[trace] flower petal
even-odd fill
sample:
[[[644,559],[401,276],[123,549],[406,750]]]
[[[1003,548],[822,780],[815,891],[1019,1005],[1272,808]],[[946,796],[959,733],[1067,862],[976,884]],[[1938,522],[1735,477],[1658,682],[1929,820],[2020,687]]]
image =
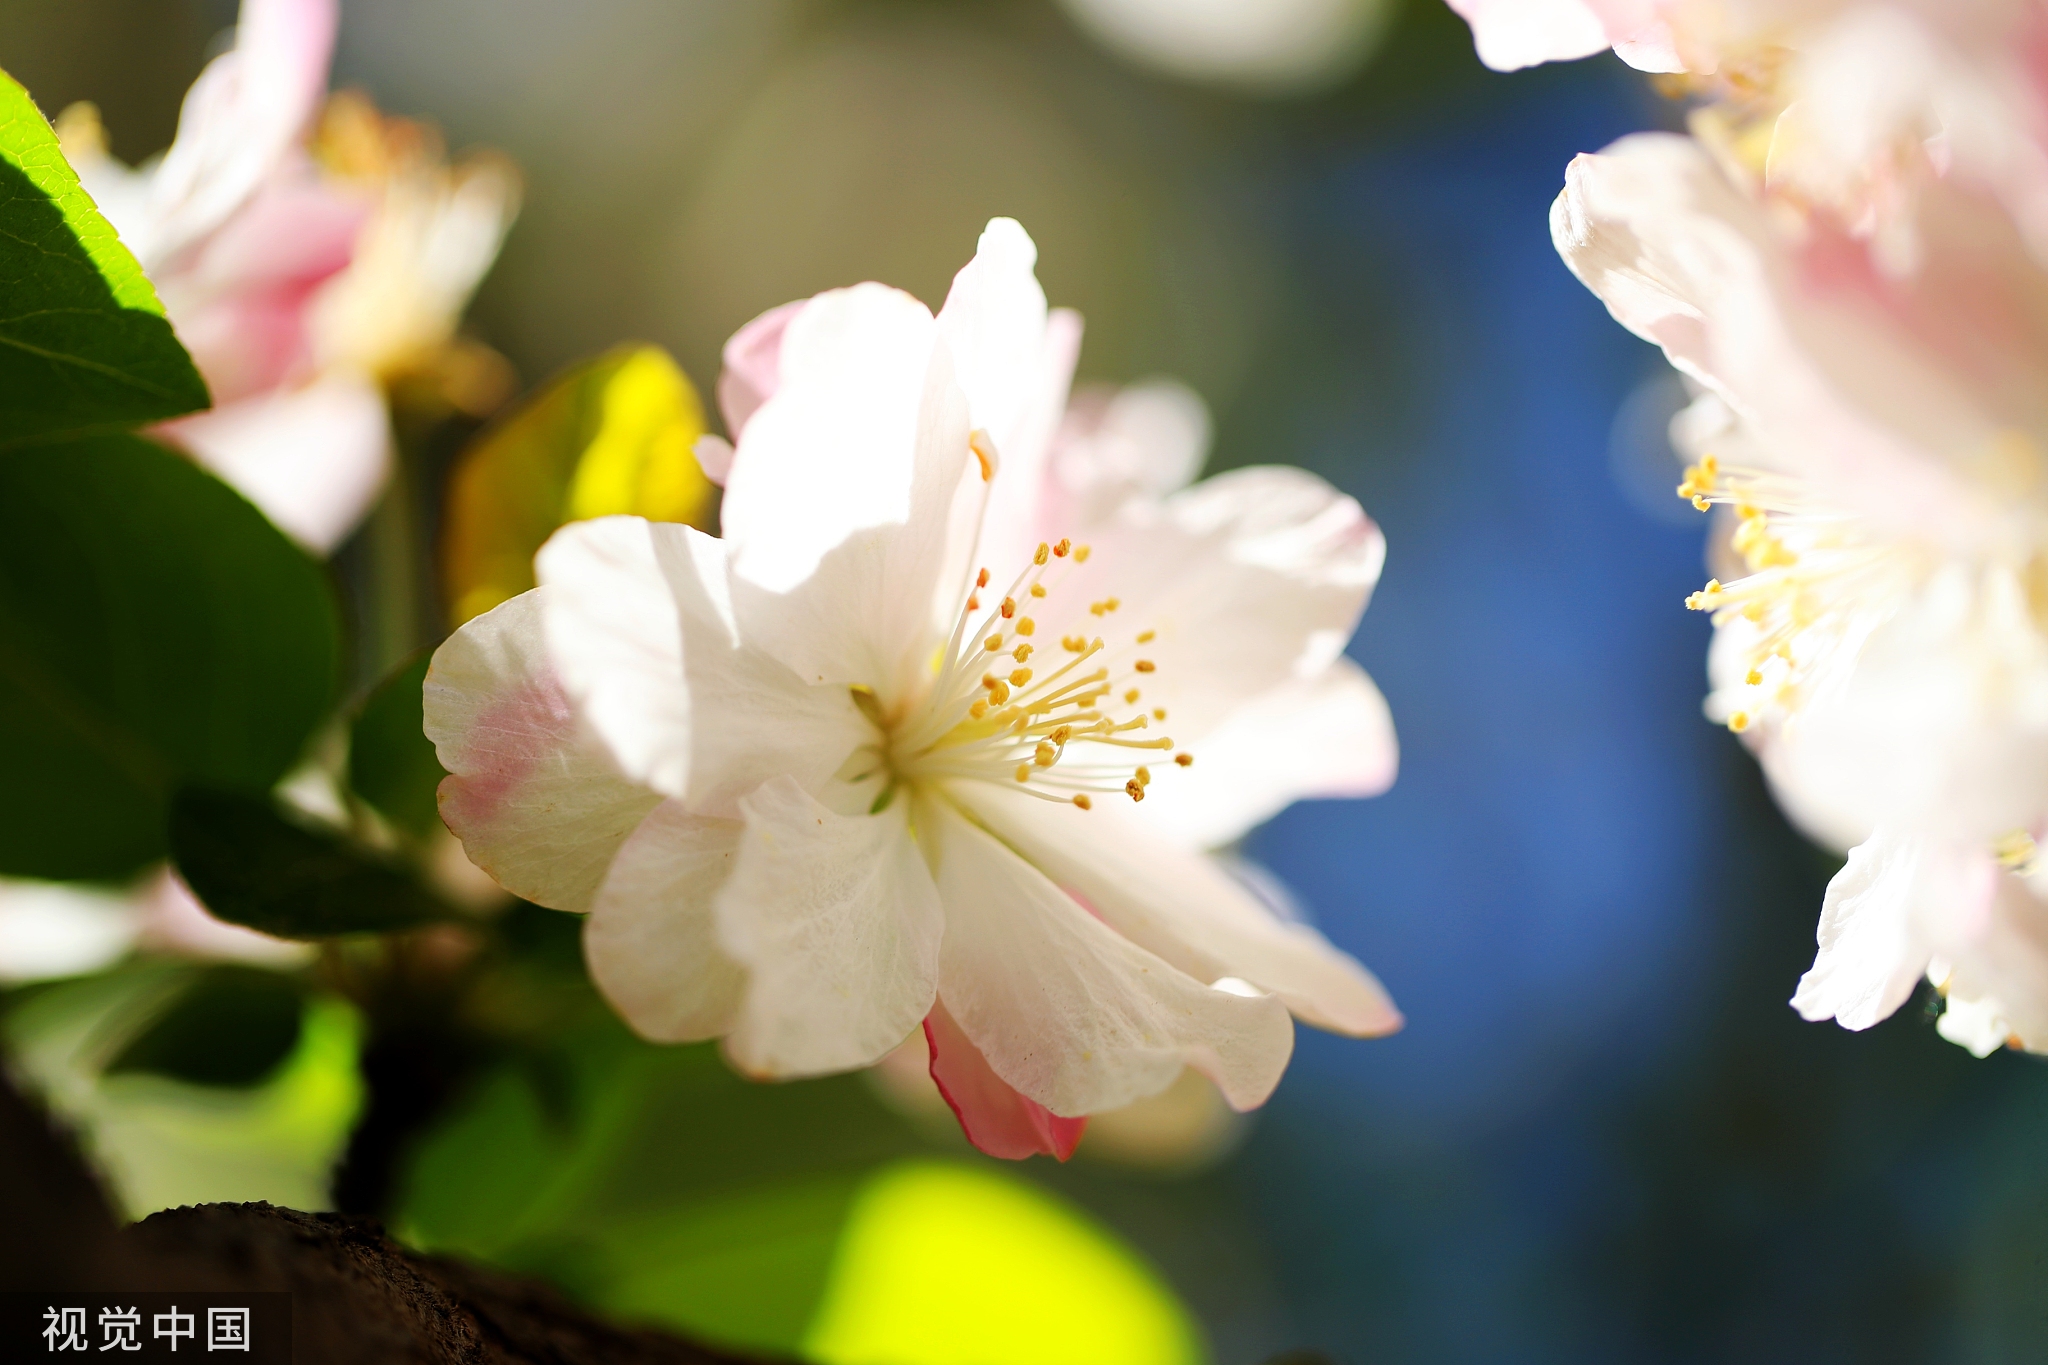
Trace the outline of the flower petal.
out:
[[[1040,377],[1048,315],[1045,293],[1034,275],[1037,247],[1015,219],[993,218],[980,236],[976,256],[957,273],[936,324],[950,354],[955,378],[967,397],[973,426],[987,430],[1007,462],[1025,424],[1042,404]],[[1042,434],[1048,438],[1052,428],[1047,424]]]
[[[780,382],[780,355],[783,338],[789,324],[810,300],[799,300],[770,309],[741,327],[725,344],[716,393],[729,438],[736,444],[754,413],[778,390]],[[714,482],[724,483],[722,477],[714,476]]]
[[[954,496],[971,461],[967,407],[929,314],[911,297],[875,284],[818,295],[791,321],[782,344],[780,388],[749,422],[735,454],[721,514],[732,563],[734,604],[744,637],[786,663],[806,682],[869,685],[888,703],[912,687],[928,667],[942,614],[950,619],[961,583],[943,582]]]
[[[1155,666],[1141,682],[1146,707],[1165,706],[1167,732],[1190,743],[1224,723],[1242,704],[1290,680],[1318,676],[1341,652],[1355,628],[1384,562],[1384,540],[1355,500],[1313,475],[1296,468],[1243,468],[1205,481],[1158,504],[1132,502],[1113,523],[1089,531],[1091,557],[1064,573],[1035,612],[1042,637],[1058,640],[1071,633],[1102,637],[1109,648],[1099,658],[1114,678],[1129,678],[1139,659]],[[1114,614],[1098,613],[1094,603],[1118,602]]]
[[[1813,966],[1802,978],[1791,1004],[1809,1022],[1832,1017],[1845,1028],[1863,1030],[1888,1017],[1909,997],[1931,956],[1915,925],[1919,899],[1928,894],[1935,874],[1919,844],[1893,831],[1881,830],[1849,853],[1846,864],[1829,883],[1817,935],[1819,949]]]
[[[1301,798],[1375,796],[1392,785],[1399,755],[1388,704],[1365,671],[1343,656],[1316,678],[1288,681],[1236,709],[1215,730],[1189,744],[1196,760],[1187,770],[1167,770],[1134,813],[1174,842],[1196,848],[1226,845]]]
[[[549,588],[523,594],[466,623],[437,650],[424,685],[424,728],[449,776],[440,784],[440,813],[473,862],[511,892],[541,905],[577,912],[588,908],[616,852],[661,798],[621,776],[602,743],[579,723],[543,646],[542,617]]]
[[[1340,1033],[1372,1037],[1397,1030],[1403,1021],[1376,978],[1311,927],[1279,921],[1246,889],[1205,856],[1173,846],[1141,822],[1105,805],[1089,812],[1041,801],[983,784],[962,784],[952,795],[1010,847],[1059,885],[1081,896],[1119,934],[1200,981],[1236,977],[1272,993],[1308,1023]]]
[[[188,92],[181,109],[177,135],[151,179],[147,218],[132,239],[125,224],[122,232],[147,268],[155,269],[220,225],[257,190],[297,143],[325,91],[328,64],[338,21],[337,0],[244,0],[236,28],[234,49],[212,60]]]
[[[593,903],[584,930],[584,950],[593,979],[609,1001],[637,1032],[655,1042],[686,1042],[719,1036],[732,1029],[746,983],[746,972],[721,949],[716,937],[714,897],[734,866],[742,828],[738,822],[693,817],[680,802],[666,801],[652,811],[620,848]]]
[[[1580,59],[1611,47],[1630,65],[1649,72],[1676,72],[1686,69],[1678,57],[1670,27],[1659,18],[1655,0],[1449,0],[1450,7],[1470,22],[1479,59],[1494,70],[1510,71],[1551,61]]]
[[[349,534],[373,505],[389,473],[391,455],[389,423],[381,391],[368,377],[337,370],[302,388],[276,390],[183,418],[154,429],[237,489],[282,530],[316,554],[327,554]]]
[[[845,689],[808,686],[780,663],[740,639],[733,620],[723,543],[689,527],[629,517],[608,517],[569,525],[556,533],[535,558],[537,577],[550,590],[545,621],[549,645],[566,689],[627,775],[707,816],[737,819],[739,798],[779,772],[814,790],[871,734]]]
[[[1170,1086],[1185,1063],[1209,1077],[1235,1109],[1261,1105],[1279,1080],[1292,1050],[1292,1029],[1285,1007],[1273,996],[1246,996],[1203,985],[1111,929],[942,797],[919,804],[920,839],[930,838],[946,919],[939,990],[946,1008],[1002,1081],[1059,1115],[1078,1116],[1118,1107]]]
[[[937,1002],[923,1024],[930,1055],[930,1076],[970,1142],[987,1155],[1018,1161],[1035,1154],[1051,1155],[1064,1162],[1074,1153],[1086,1126],[1087,1118],[1062,1118],[1009,1086],[993,1070],[942,1004]]]
[[[739,803],[746,822],[734,871],[715,899],[719,943],[750,972],[745,998],[726,1048],[735,1065],[753,1076],[781,1078],[821,1074],[868,1066],[902,1042],[930,1010],[937,984],[944,919],[932,880],[911,838],[903,801],[875,815],[843,817],[821,805],[789,777],[778,777]]]

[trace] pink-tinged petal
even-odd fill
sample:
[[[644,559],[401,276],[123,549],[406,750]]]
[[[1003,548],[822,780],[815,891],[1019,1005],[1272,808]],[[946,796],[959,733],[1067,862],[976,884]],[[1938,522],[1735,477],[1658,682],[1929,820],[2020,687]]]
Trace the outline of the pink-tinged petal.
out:
[[[1862,248],[1822,229],[1796,257],[1755,201],[1729,182],[1710,155],[1689,138],[1641,133],[1573,161],[1551,217],[1553,240],[1566,263],[1624,326],[1663,348],[1673,365],[1717,394],[1765,450],[1777,451],[1822,497],[1923,537],[1978,540],[1983,522],[1964,485],[1941,466],[1959,445],[1991,448],[2000,429],[2032,423],[1987,401],[1988,390],[1937,361],[1934,309],[1903,316],[1881,291]]]
[[[932,1008],[945,920],[930,874],[910,834],[905,800],[898,800],[878,814],[844,816],[827,809],[787,776],[775,778],[739,804],[745,823],[732,873],[715,895],[717,943],[748,972],[748,983],[725,1048],[736,1067],[759,1078],[792,1078],[867,1067],[901,1044]]]
[[[332,372],[302,387],[269,391],[164,425],[155,430],[240,491],[282,530],[312,551],[324,555],[342,541],[373,505],[388,475],[391,455],[388,419],[381,390],[367,378],[347,372]]]
[[[720,1036],[734,1027],[747,975],[717,944],[713,899],[734,866],[741,835],[740,823],[692,816],[679,802],[667,801],[646,816],[618,851],[591,907],[584,931],[585,955],[594,981],[613,1006],[642,1037],[661,1042],[688,1042]]]
[[[781,347],[787,327],[810,300],[800,300],[775,307],[747,323],[726,342],[722,355],[723,367],[717,383],[717,397],[730,440],[737,444],[754,413],[776,393],[781,381]]]
[[[334,193],[307,168],[303,175],[273,178],[246,207],[161,282],[160,289],[173,324],[205,376],[217,404],[225,404],[302,377],[314,362],[310,322],[311,303],[319,288],[348,265],[370,206],[365,199]]]
[[[1060,1117],[1003,1082],[940,1002],[926,1016],[923,1027],[930,1053],[929,1073],[970,1143],[985,1154],[1002,1159],[1021,1160],[1037,1154],[1050,1155],[1064,1163],[1080,1143],[1088,1119]]]
[[[1253,893],[1206,856],[1169,843],[1142,820],[1103,797],[1092,811],[1037,800],[987,784],[961,783],[951,795],[1009,847],[1095,913],[1118,935],[1200,981],[1238,978],[1270,992],[1304,1020],[1324,1029],[1356,1036],[1377,1036],[1397,1031],[1404,1020],[1375,976],[1311,927],[1279,920]],[[1154,787],[1173,780],[1162,774]]]
[[[544,624],[558,673],[584,719],[630,778],[687,803],[696,814],[738,819],[740,799],[776,775],[792,775],[806,790],[816,790],[872,732],[844,687],[812,687],[739,634],[729,596],[724,543],[688,527],[630,517],[609,517],[567,525],[536,556],[537,577],[549,590]]]
[[[237,27],[235,47],[210,63],[189,91],[182,108],[177,136],[152,178],[148,219],[134,248],[149,268],[165,263],[218,228],[250,199],[298,143],[325,93],[328,65],[338,21],[337,0],[244,0]]]
[[[1276,997],[1205,985],[1111,929],[942,794],[917,803],[918,840],[932,860],[946,916],[938,985],[947,1010],[1002,1081],[1058,1115],[1076,1117],[1119,1107],[1167,1088],[1187,1065],[1213,1080],[1231,1106],[1244,1111],[1266,1101],[1291,1056],[1293,1033],[1286,1008]]]
[[[424,687],[424,728],[449,776],[440,785],[440,813],[473,861],[512,893],[553,909],[588,910],[619,849],[661,798],[622,776],[601,742],[580,724],[543,644],[542,616],[548,588],[522,594],[465,624],[437,650]]]
[[[1969,915],[1975,903],[1987,901],[1995,889],[1991,876],[1970,877],[1960,863],[1894,831],[1881,830],[1849,853],[1848,860],[1828,886],[1817,936],[1819,950],[1812,967],[1802,978],[1791,1004],[1807,1020],[1833,1018],[1846,1029],[1863,1030],[1885,1019],[1910,997],[1932,954],[1920,926],[1932,899],[1937,917],[1959,911]]]

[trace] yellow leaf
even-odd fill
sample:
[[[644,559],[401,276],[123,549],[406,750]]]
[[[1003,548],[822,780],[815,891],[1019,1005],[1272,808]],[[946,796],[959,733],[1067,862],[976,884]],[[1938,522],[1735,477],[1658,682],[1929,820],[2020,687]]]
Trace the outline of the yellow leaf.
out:
[[[444,571],[453,622],[459,624],[534,586],[532,556],[557,527],[571,521],[623,513],[704,526],[711,511],[713,489],[696,462],[692,448],[705,429],[702,405],[689,380],[662,348],[628,344],[571,369],[477,438],[459,459],[450,481],[444,540]]]

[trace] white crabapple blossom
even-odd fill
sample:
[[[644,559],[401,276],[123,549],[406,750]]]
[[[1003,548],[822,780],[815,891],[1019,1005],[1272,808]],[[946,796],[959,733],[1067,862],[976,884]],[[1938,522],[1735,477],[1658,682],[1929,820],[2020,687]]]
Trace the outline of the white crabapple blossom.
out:
[[[1400,1019],[1373,976],[1309,928],[1283,922],[1189,840],[1141,817],[1166,792],[1205,783],[1204,736],[1270,737],[1259,783],[1226,762],[1189,808],[1206,838],[1235,836],[1294,796],[1374,789],[1391,777],[1392,737],[1379,696],[1342,654],[1379,571],[1382,542],[1355,502],[1301,471],[1248,468],[1181,491],[1141,486],[1079,510],[1049,467],[1080,335],[1078,317],[1047,309],[1023,229],[994,219],[937,317],[910,296],[874,283],[830,292],[767,316],[734,338],[720,391],[734,435],[719,540],[684,526],[614,517],[563,527],[536,558],[537,588],[468,623],[437,652],[426,685],[426,725],[447,770],[441,812],[479,866],[528,900],[588,914],[584,944],[595,982],[638,1032],[661,1041],[720,1037],[733,1064],[755,1077],[797,1077],[871,1066],[923,1025],[936,1078],[973,1142],[1000,1156],[1071,1152],[1084,1117],[1162,1090],[1192,1066],[1242,1110],[1266,1099],[1292,1052],[1291,1016],[1356,1036],[1390,1032]],[[1322,697],[1323,745],[1300,745],[1303,694]],[[1072,513],[1071,533],[1040,529]]]
[[[1720,575],[1688,602],[1715,619],[1709,710],[1755,748],[1782,804],[1813,835],[1852,852],[1827,892],[1816,960],[1793,1001],[1804,1015],[1862,1029],[1893,1013],[1925,974],[1947,998],[1942,1033],[1982,1054],[2006,1043],[2048,1052],[2048,886],[2036,872],[2035,842],[2048,834],[2048,324],[2048,281],[2021,226],[1994,195],[1962,183],[1934,182],[1919,203],[1922,259],[1908,276],[1886,271],[1846,227],[1825,215],[1787,216],[1690,139],[1650,133],[1574,161],[1552,217],[1553,237],[1566,262],[1625,326],[1659,345],[1701,394],[1672,430],[1695,460],[1679,491],[1721,519]]]
[[[231,49],[210,62],[186,96],[174,142],[164,154],[132,169],[111,157],[94,108],[75,104],[56,120],[64,150],[86,189],[140,261],[213,395],[214,407],[155,429],[248,496],[282,529],[316,552],[329,551],[357,525],[383,487],[392,455],[383,381],[449,335],[470,293],[493,258],[516,203],[516,181],[489,157],[451,169],[418,157],[395,158],[375,176],[338,166],[314,138],[323,123],[362,129],[365,102],[351,96],[327,104],[327,71],[338,20],[336,0],[245,0]]]
[[[1879,263],[1894,274],[1912,270],[1921,253],[1918,199],[1928,183],[1956,179],[1994,197],[2013,216],[2036,259],[2048,263],[2048,64],[2048,5],[2041,0],[1450,0],[1471,23],[1481,60],[1503,70],[1612,49],[1640,70],[1670,74],[1668,89],[1706,100],[1693,116],[1693,129],[1738,172],[1791,201],[1825,210],[1872,247]]]

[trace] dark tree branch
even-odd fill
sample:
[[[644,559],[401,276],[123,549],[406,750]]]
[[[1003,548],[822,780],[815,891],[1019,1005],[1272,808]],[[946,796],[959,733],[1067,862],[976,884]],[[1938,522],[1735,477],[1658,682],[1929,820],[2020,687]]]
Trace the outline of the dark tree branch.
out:
[[[263,1204],[207,1205],[160,1212],[128,1228],[120,1227],[74,1145],[6,1080],[0,1077],[0,1254],[0,1284],[9,1289],[288,1292],[293,1296],[295,1361],[310,1365],[766,1365],[762,1358],[729,1354],[659,1332],[613,1327],[578,1309],[546,1286],[478,1266],[410,1253],[391,1241],[373,1221],[336,1214],[310,1214]]]

